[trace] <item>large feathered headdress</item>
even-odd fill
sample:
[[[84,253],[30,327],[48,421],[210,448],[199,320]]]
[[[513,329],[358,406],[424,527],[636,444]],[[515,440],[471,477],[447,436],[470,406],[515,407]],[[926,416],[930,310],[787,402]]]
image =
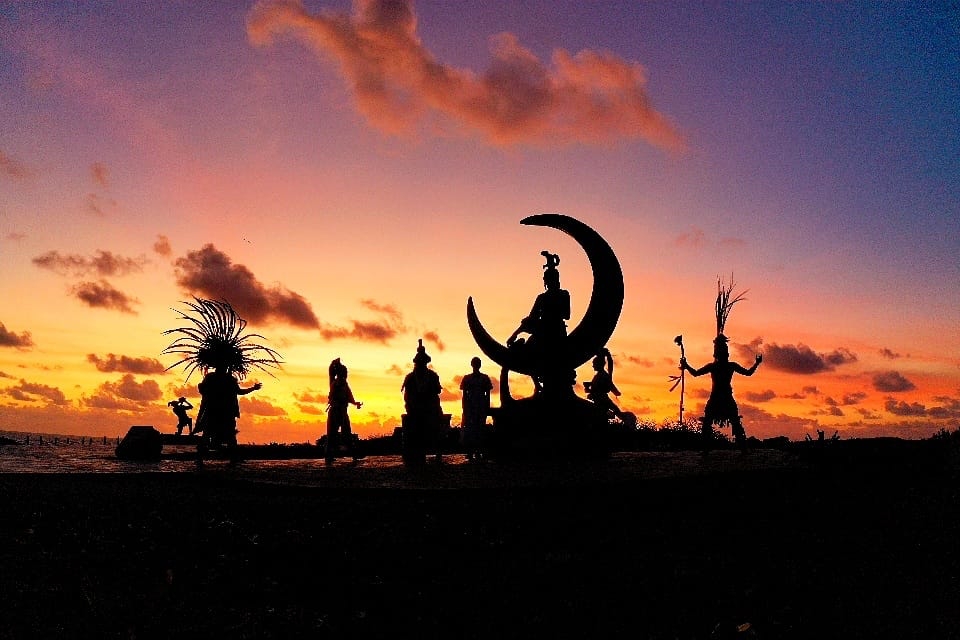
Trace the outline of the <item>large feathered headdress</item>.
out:
[[[244,379],[252,368],[258,368],[272,375],[268,368],[279,368],[282,358],[277,352],[267,346],[249,342],[254,338],[265,338],[259,334],[243,334],[247,322],[241,318],[228,302],[194,298],[195,302],[184,301],[192,313],[174,309],[181,319],[189,321],[191,325],[163,331],[163,335],[179,335],[162,353],[180,355],[181,359],[166,369],[184,365],[189,379],[196,370],[220,369]]]
[[[725,285],[720,277],[718,277],[717,284],[717,297],[715,303],[715,311],[717,336],[714,341],[721,341],[726,342],[727,338],[724,333],[727,321],[733,306],[744,299],[747,290],[735,296],[733,294],[735,286],[732,274],[729,285]]]

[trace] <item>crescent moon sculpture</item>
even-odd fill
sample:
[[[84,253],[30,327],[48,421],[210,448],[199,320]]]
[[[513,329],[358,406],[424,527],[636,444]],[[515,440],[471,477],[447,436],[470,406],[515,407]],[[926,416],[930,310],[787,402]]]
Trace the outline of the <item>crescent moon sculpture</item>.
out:
[[[591,359],[607,342],[614,332],[622,310],[624,295],[624,286],[621,266],[612,249],[598,233],[585,224],[571,217],[560,214],[538,214],[521,219],[522,225],[550,227],[561,231],[572,237],[586,252],[593,274],[593,286],[587,310],[580,324],[568,334],[560,349],[551,359],[555,364],[572,370]],[[538,371],[538,363],[527,354],[505,346],[492,337],[479,320],[472,297],[469,297],[467,307],[467,319],[470,330],[478,346],[485,355],[502,367],[525,375],[535,375]]]

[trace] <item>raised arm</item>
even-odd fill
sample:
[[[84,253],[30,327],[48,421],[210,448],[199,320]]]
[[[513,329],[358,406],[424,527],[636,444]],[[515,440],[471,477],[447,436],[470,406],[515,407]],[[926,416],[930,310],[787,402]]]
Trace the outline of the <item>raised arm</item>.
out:
[[[252,386],[247,388],[239,388],[238,395],[245,395],[262,388],[262,383],[258,382]]]
[[[748,369],[737,363],[733,363],[734,365],[734,371],[743,375],[748,376],[752,376],[762,362],[762,354],[757,354],[754,364]]]

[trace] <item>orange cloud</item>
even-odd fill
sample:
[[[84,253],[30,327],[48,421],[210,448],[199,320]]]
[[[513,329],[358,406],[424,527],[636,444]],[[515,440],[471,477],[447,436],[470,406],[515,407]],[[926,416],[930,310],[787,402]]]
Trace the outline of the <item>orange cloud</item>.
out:
[[[50,404],[61,406],[69,404],[69,403],[62,391],[58,388],[42,384],[28,382],[25,380],[21,379],[18,385],[3,389],[0,393],[7,395],[16,400],[27,402],[35,402],[41,400],[45,400]]]
[[[110,352],[105,359],[93,354],[87,354],[87,360],[93,364],[99,372],[121,372],[135,374],[165,374],[166,369],[162,363],[154,358],[144,357],[136,358],[123,355],[118,356]]]
[[[35,346],[30,333],[25,331],[19,334],[8,330],[3,323],[0,323],[0,347],[12,347],[20,349],[24,349]]]
[[[140,301],[116,289],[102,278],[99,282],[84,282],[72,288],[72,293],[80,300],[92,308],[101,308],[115,310],[136,315],[131,305]]]
[[[291,34],[320,55],[334,59],[352,91],[359,110],[373,126],[392,134],[408,132],[434,114],[447,118],[462,129],[478,133],[495,146],[528,143],[550,145],[609,143],[625,139],[640,139],[667,151],[682,151],[686,143],[674,124],[650,106],[644,69],[638,64],[621,59],[610,52],[585,50],[573,55],[561,48],[554,51],[549,66],[520,44],[514,34],[502,33],[491,37],[492,64],[482,75],[442,64],[426,49],[417,34],[417,20],[411,0],[354,0],[353,16],[335,12],[309,13],[299,0],[261,0],[247,15],[247,33],[251,42],[262,47],[282,35]]]

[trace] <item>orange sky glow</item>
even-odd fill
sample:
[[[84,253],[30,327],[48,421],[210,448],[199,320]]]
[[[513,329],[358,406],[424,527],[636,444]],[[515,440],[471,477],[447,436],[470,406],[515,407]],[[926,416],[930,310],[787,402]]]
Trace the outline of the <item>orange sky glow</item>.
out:
[[[911,23],[893,7],[850,16],[848,6],[679,8],[644,2],[557,11],[550,2],[465,3],[457,12],[440,2],[350,2],[265,1],[218,8],[21,3],[0,16],[0,292],[0,430],[115,436],[140,423],[172,432],[176,421],[165,403],[182,394],[198,407],[197,385],[161,353],[190,296],[227,299],[285,360],[279,371],[251,375],[264,389],[241,399],[240,442],[311,442],[325,433],[327,365],[341,357],[363,409],[350,411],[355,431],[365,436],[391,433],[403,410],[400,386],[421,337],[445,388],[443,407],[459,424],[459,380],[476,354],[494,379],[499,368],[478,352],[466,324],[466,300],[471,295],[488,331],[505,341],[541,290],[542,249],[561,255],[561,283],[573,296],[572,330],[587,305],[593,274],[580,246],[558,231],[518,224],[532,213],[559,212],[589,224],[607,240],[622,263],[627,293],[620,322],[610,342],[621,407],[654,424],[677,418],[680,393],[668,391],[680,354],[673,337],[681,333],[694,367],[711,359],[716,279],[732,277],[747,297],[733,309],[728,326],[732,358],[748,366],[757,352],[766,359],[755,376],[733,381],[747,433],[759,437],[817,435],[924,437],[960,425],[960,291],[958,186],[956,90],[933,81],[957,69],[957,55],[932,56],[944,32],[935,13]],[[926,32],[904,35],[896,57],[881,55],[869,43],[890,24]],[[687,380],[687,416],[700,415],[710,384],[707,377]],[[871,93],[857,84],[879,68],[898,82]],[[754,30],[803,23],[788,35]],[[589,363],[578,371],[578,393],[590,375]],[[519,394],[530,385],[518,376],[511,383]]]

